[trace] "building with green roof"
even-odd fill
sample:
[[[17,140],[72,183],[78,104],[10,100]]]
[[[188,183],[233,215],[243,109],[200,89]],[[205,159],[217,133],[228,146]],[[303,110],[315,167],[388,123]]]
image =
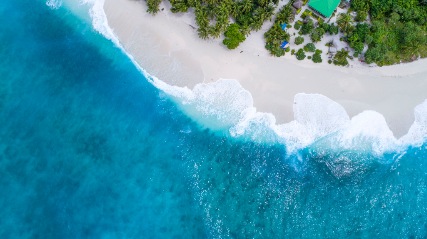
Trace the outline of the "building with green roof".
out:
[[[326,18],[332,17],[331,16],[334,11],[338,6],[340,2],[340,0],[310,0],[309,5],[309,7],[315,11],[317,13]]]

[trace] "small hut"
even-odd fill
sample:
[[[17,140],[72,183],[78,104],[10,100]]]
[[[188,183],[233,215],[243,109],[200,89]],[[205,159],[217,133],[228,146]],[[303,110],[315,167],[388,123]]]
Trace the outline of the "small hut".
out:
[[[295,9],[299,9],[302,8],[303,4],[304,3],[300,0],[295,1],[292,5]]]
[[[281,48],[285,49],[289,47],[289,42],[285,41],[283,41],[281,45]]]
[[[287,25],[288,24],[285,23],[281,24],[281,26],[282,30],[286,31],[287,27]]]

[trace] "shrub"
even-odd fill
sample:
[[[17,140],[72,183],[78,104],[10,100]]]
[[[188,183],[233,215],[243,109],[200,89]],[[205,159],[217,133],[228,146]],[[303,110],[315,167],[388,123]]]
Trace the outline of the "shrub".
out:
[[[288,33],[282,30],[280,25],[279,23],[275,23],[265,34],[264,32],[264,37],[266,41],[265,47],[270,53],[272,55],[279,57],[284,55],[285,54],[285,50],[281,48],[281,44],[284,40],[289,41],[290,37]]]
[[[241,33],[240,28],[238,24],[237,24],[234,23],[229,25],[224,33],[225,37],[224,41],[223,39],[223,44],[227,46],[228,49],[234,49],[238,47],[238,45],[246,39],[242,32]]]
[[[332,60],[328,60],[328,64],[331,64],[332,62]]]
[[[294,55],[295,53],[295,49],[292,49],[291,51],[291,55]]]
[[[339,30],[338,26],[334,25],[336,24],[333,24],[329,25],[328,33],[331,35],[335,35],[338,34]]]
[[[309,56],[306,58],[310,59],[313,57]]]
[[[283,6],[276,15],[275,23],[281,23],[279,24],[286,23],[290,23],[294,21],[295,16],[292,10],[292,6],[288,4],[287,4]]]
[[[364,46],[364,44],[362,42],[358,41],[356,42],[352,44],[351,43],[351,47],[355,50],[355,52],[359,54],[363,52]]]
[[[313,43],[309,43],[304,46],[304,50],[308,52],[314,52],[316,49],[315,45]]]
[[[147,0],[146,3],[148,7],[147,12],[152,14],[155,15],[159,10],[159,6],[161,2],[161,0]]]
[[[361,22],[365,21],[368,15],[369,14],[365,11],[359,11],[358,10],[357,15],[355,19],[355,21],[360,22]]]
[[[304,42],[304,38],[300,36],[296,37],[294,42],[295,42],[296,45],[299,45],[303,43]]]
[[[348,65],[348,61],[347,58],[349,57],[348,53],[349,52],[344,49],[342,49],[336,53],[333,59],[333,63],[336,65],[344,66]]]
[[[301,21],[297,21],[294,25],[294,27],[297,31],[298,30],[301,28],[302,24],[302,22]]]
[[[323,28],[319,27],[317,28],[316,28],[311,32],[310,36],[312,41],[315,42],[319,42],[322,38],[325,33],[325,30]]]
[[[320,53],[319,54],[316,50],[316,53],[313,55],[312,60],[314,63],[321,63],[322,61],[322,59]]]
[[[304,35],[309,34],[313,31],[314,27],[314,23],[313,20],[310,19],[304,23],[301,28],[300,33],[300,34]]]
[[[315,52],[315,54],[321,54],[322,52],[322,50],[318,49],[316,49]]]
[[[303,49],[299,49],[296,54],[296,58],[299,60],[301,60],[305,59],[306,56],[304,51]]]
[[[326,23],[320,23],[318,27],[322,28],[325,32],[329,32],[330,25]]]
[[[285,50],[285,52],[289,52],[290,51],[290,47],[287,47]]]

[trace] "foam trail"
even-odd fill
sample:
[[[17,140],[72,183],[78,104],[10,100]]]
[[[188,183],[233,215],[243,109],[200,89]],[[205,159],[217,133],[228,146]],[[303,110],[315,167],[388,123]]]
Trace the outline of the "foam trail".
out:
[[[415,107],[414,113],[415,119],[407,134],[403,136],[400,140],[403,144],[408,145],[419,146],[423,144],[423,143],[427,141],[427,101],[426,99],[423,103]]]
[[[103,9],[104,0],[85,0],[85,4],[91,5],[89,12],[94,29],[112,41],[123,50],[153,85],[169,95],[185,113],[195,120],[201,125],[216,131],[224,132],[235,138],[252,140],[257,142],[282,143],[286,146],[289,155],[294,154],[299,150],[309,146],[324,147],[331,151],[354,150],[380,155],[390,151],[399,152],[411,145],[419,145],[427,141],[427,100],[415,108],[415,120],[407,134],[398,140],[393,135],[382,115],[373,111],[366,111],[359,114],[350,119],[346,111],[342,106],[325,96],[318,94],[296,94],[294,101],[294,120],[286,124],[277,125],[274,115],[268,113],[258,112],[254,106],[251,94],[240,85],[238,81],[221,79],[212,83],[199,83],[192,90],[185,87],[172,86],[147,73],[124,49],[108,24],[107,18]]]
[[[46,5],[52,9],[57,9],[61,7],[62,5],[62,1],[60,0],[48,0],[46,3]]]
[[[300,93],[295,96],[293,109],[295,121],[277,127],[276,130],[277,134],[284,138],[287,144],[289,152],[293,152],[300,148],[303,148],[311,144],[317,139],[333,133],[349,125],[350,123],[349,116],[343,107],[325,96],[318,94],[304,94]]]

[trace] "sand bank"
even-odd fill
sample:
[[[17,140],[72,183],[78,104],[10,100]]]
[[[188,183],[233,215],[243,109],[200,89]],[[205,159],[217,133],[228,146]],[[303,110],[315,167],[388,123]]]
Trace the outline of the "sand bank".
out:
[[[308,60],[298,61],[290,54],[281,58],[271,57],[264,48],[263,34],[271,23],[265,23],[263,29],[249,36],[245,42],[234,51],[229,51],[222,45],[221,40],[202,40],[198,38],[192,13],[180,14],[171,14],[167,4],[162,3],[163,10],[155,16],[147,15],[145,1],[123,0],[106,0],[104,6],[109,24],[126,50],[131,54],[139,64],[151,74],[170,84],[191,87],[198,83],[215,81],[221,78],[238,80],[243,87],[251,92],[258,111],[274,113],[279,124],[293,120],[292,106],[295,93],[320,93],[343,105],[351,117],[365,110],[374,110],[384,115],[389,126],[397,137],[405,134],[414,119],[413,108],[427,98],[427,60],[422,60],[412,63],[387,67],[369,67],[356,64],[352,67],[337,67],[326,63],[315,64]]]

